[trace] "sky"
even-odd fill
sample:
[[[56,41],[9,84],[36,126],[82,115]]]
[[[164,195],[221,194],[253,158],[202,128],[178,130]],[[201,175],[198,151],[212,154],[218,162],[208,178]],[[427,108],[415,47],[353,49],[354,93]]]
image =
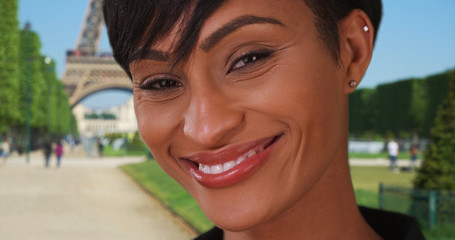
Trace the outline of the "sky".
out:
[[[364,88],[373,88],[380,84],[413,77],[421,78],[432,74],[455,68],[455,0],[383,0],[383,17],[377,39],[372,61],[359,87]],[[65,56],[66,50],[74,49],[82,26],[89,0],[19,0],[19,18],[20,26],[23,27],[27,21],[31,23],[31,29],[39,34],[42,46],[41,53],[56,60],[58,76],[62,76],[65,69]],[[86,106],[99,109],[122,104],[132,95],[122,91],[109,90],[100,92],[87,97],[82,103]],[[105,30],[103,30],[99,51],[111,51]]]

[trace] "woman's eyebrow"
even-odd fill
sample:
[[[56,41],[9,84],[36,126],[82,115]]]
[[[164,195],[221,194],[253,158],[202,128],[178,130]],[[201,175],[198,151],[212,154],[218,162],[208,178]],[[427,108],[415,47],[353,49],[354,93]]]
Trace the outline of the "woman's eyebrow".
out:
[[[265,17],[261,17],[250,15],[244,15],[238,17],[227,23],[220,28],[214,32],[208,37],[204,39],[199,47],[206,52],[212,48],[225,37],[240,28],[247,25],[254,24],[274,24],[284,26],[284,24],[277,20],[273,18]]]
[[[144,51],[141,49],[139,49],[134,52],[131,57],[132,61],[140,59],[147,59],[165,62],[168,61],[169,61],[170,55],[169,57],[169,53],[160,51],[159,50],[149,49],[145,51]]]

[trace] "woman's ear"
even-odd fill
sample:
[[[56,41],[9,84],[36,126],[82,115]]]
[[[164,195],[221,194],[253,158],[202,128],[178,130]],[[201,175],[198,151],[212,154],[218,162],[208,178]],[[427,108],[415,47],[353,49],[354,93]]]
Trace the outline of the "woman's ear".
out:
[[[362,10],[356,9],[352,11],[345,17],[339,21],[338,26],[340,33],[340,52],[343,71],[346,75],[344,80],[345,92],[347,94],[353,92],[360,82],[364,75],[372,57],[374,30],[369,18]]]

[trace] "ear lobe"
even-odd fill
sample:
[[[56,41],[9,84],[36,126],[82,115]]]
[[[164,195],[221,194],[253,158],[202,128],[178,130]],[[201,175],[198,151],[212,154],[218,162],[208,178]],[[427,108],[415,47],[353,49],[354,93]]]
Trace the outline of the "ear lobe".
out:
[[[360,82],[371,60],[372,56],[374,31],[373,27],[367,15],[362,11],[357,9],[352,11],[344,18],[339,21],[338,25],[340,33],[340,49],[341,59],[345,72],[346,76],[344,80],[345,93],[348,94],[355,90],[356,87]],[[353,86],[352,81],[356,82],[355,86]]]

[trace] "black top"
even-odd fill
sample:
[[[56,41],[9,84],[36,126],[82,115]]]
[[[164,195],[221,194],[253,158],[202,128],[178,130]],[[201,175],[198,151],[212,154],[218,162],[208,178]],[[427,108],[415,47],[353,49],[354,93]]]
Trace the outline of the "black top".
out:
[[[383,239],[388,240],[418,240],[425,239],[423,235],[415,218],[410,216],[398,213],[362,207],[359,207],[360,211],[364,218],[367,222]],[[223,240],[223,230],[217,227],[212,228],[212,229],[196,238],[194,240]]]

